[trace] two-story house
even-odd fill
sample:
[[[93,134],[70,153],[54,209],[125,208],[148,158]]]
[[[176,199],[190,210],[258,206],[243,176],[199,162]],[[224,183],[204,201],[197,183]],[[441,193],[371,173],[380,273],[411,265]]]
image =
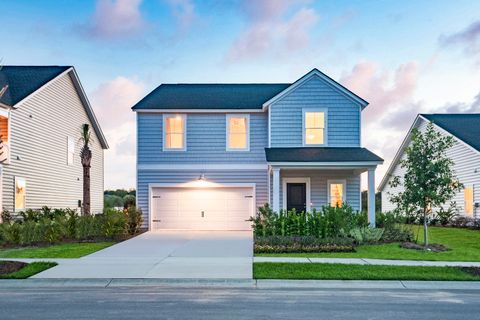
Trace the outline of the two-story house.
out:
[[[361,145],[361,113],[368,103],[315,68],[292,84],[161,84],[132,108],[137,114],[137,200],[149,229],[240,230],[250,229],[249,217],[255,215],[256,208],[267,203],[277,212],[281,209],[309,210],[327,205],[335,206],[347,203],[358,211],[361,207],[361,173],[368,171],[369,221],[374,224],[375,193],[374,178],[376,166],[384,161]]]
[[[108,145],[74,68],[69,66],[3,66],[0,70],[0,89],[2,93],[0,99],[0,133],[3,142],[0,154],[0,207],[11,212],[47,207],[80,209],[83,192],[83,169],[80,159],[80,152],[82,145],[79,139],[81,134],[81,125],[87,123],[92,129],[92,143],[90,147],[93,155],[91,165],[91,213],[100,213],[103,209],[104,169],[104,152]]]

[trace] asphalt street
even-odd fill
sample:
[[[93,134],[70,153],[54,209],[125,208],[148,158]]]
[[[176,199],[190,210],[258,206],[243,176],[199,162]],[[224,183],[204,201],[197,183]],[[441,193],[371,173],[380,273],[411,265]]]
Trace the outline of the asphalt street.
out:
[[[275,289],[168,287],[79,288],[0,288],[0,319],[116,319],[283,319],[420,319],[424,320],[435,319],[480,319],[480,291],[470,290],[417,290],[397,289],[393,290],[363,289],[346,290],[336,289]]]

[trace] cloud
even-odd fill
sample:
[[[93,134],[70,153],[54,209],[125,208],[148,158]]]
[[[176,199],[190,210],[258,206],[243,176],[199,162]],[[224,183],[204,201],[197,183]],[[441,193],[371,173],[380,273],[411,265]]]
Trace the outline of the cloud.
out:
[[[441,112],[450,113],[480,113],[480,91],[475,97],[472,103],[458,103],[448,104],[441,108]]]
[[[264,57],[269,53],[278,53],[282,54],[296,52],[308,47],[310,40],[310,31],[315,26],[319,19],[318,13],[313,9],[305,6],[306,1],[270,0],[260,1],[252,0],[248,0],[243,3],[241,9],[247,21],[247,27],[234,42],[227,53],[226,58],[228,62],[254,59]]]
[[[107,188],[120,187],[130,188],[135,186],[135,176],[136,128],[134,112],[131,111],[131,107],[143,97],[145,89],[143,83],[137,80],[119,76],[98,86],[91,94],[91,101],[110,147],[105,153],[105,184]]]
[[[190,0],[167,0],[167,3],[171,6],[172,14],[175,18],[177,22],[177,28],[179,33],[185,33],[189,29],[197,18],[198,18],[195,12],[195,7],[194,3]]]
[[[143,97],[144,87],[141,82],[124,77],[119,76],[112,80],[101,84],[91,93],[92,103],[96,109],[96,114],[103,128],[106,130],[114,129],[118,124],[134,119],[133,114],[130,108]]]
[[[147,24],[143,18],[140,9],[141,0],[98,0],[97,2],[95,11],[89,22],[85,25],[81,27],[81,32],[88,37],[104,40],[112,40],[126,38],[134,36],[142,32],[145,28]]]
[[[394,71],[381,70],[374,62],[362,62],[355,65],[352,70],[341,77],[340,82],[355,93],[367,100],[370,104],[363,114],[364,118],[368,121],[374,121],[378,120],[383,116],[396,112],[404,113],[413,112],[414,108],[413,97],[417,86],[418,78],[418,66],[416,62],[409,62],[401,65]]]
[[[444,47],[452,46],[456,46],[463,47],[464,53],[469,56],[473,56],[474,58],[479,60],[476,62],[480,63],[480,20],[479,20],[472,23],[464,29],[456,33],[449,35],[442,35],[439,39],[440,45]]]

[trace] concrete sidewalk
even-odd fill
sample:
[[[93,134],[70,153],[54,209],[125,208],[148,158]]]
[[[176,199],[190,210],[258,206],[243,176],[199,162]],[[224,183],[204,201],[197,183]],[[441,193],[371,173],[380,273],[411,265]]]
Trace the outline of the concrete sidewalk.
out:
[[[404,266],[443,266],[466,267],[480,267],[480,262],[450,261],[439,261],[393,260],[376,259],[356,258],[312,258],[290,257],[254,257],[254,262],[267,262],[290,263],[331,263],[346,264],[369,265],[381,265]]]
[[[47,279],[31,278],[23,280],[0,280],[0,291],[16,288],[91,288],[154,287],[162,288],[175,287],[198,288],[243,288],[266,289],[333,289],[373,289],[371,290],[390,289],[427,290],[471,290],[480,291],[480,281],[409,281],[391,280],[387,281],[367,280],[263,280],[231,279],[158,279],[105,278],[81,279]]]

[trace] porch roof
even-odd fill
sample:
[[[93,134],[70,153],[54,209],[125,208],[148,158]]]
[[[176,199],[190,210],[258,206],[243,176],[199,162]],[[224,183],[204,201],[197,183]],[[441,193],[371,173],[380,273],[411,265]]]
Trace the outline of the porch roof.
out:
[[[332,164],[343,163],[375,163],[379,164],[383,163],[383,159],[376,155],[372,152],[365,148],[359,147],[295,147],[291,148],[265,148],[266,157],[267,163],[300,163],[304,164],[315,163],[328,163]]]

